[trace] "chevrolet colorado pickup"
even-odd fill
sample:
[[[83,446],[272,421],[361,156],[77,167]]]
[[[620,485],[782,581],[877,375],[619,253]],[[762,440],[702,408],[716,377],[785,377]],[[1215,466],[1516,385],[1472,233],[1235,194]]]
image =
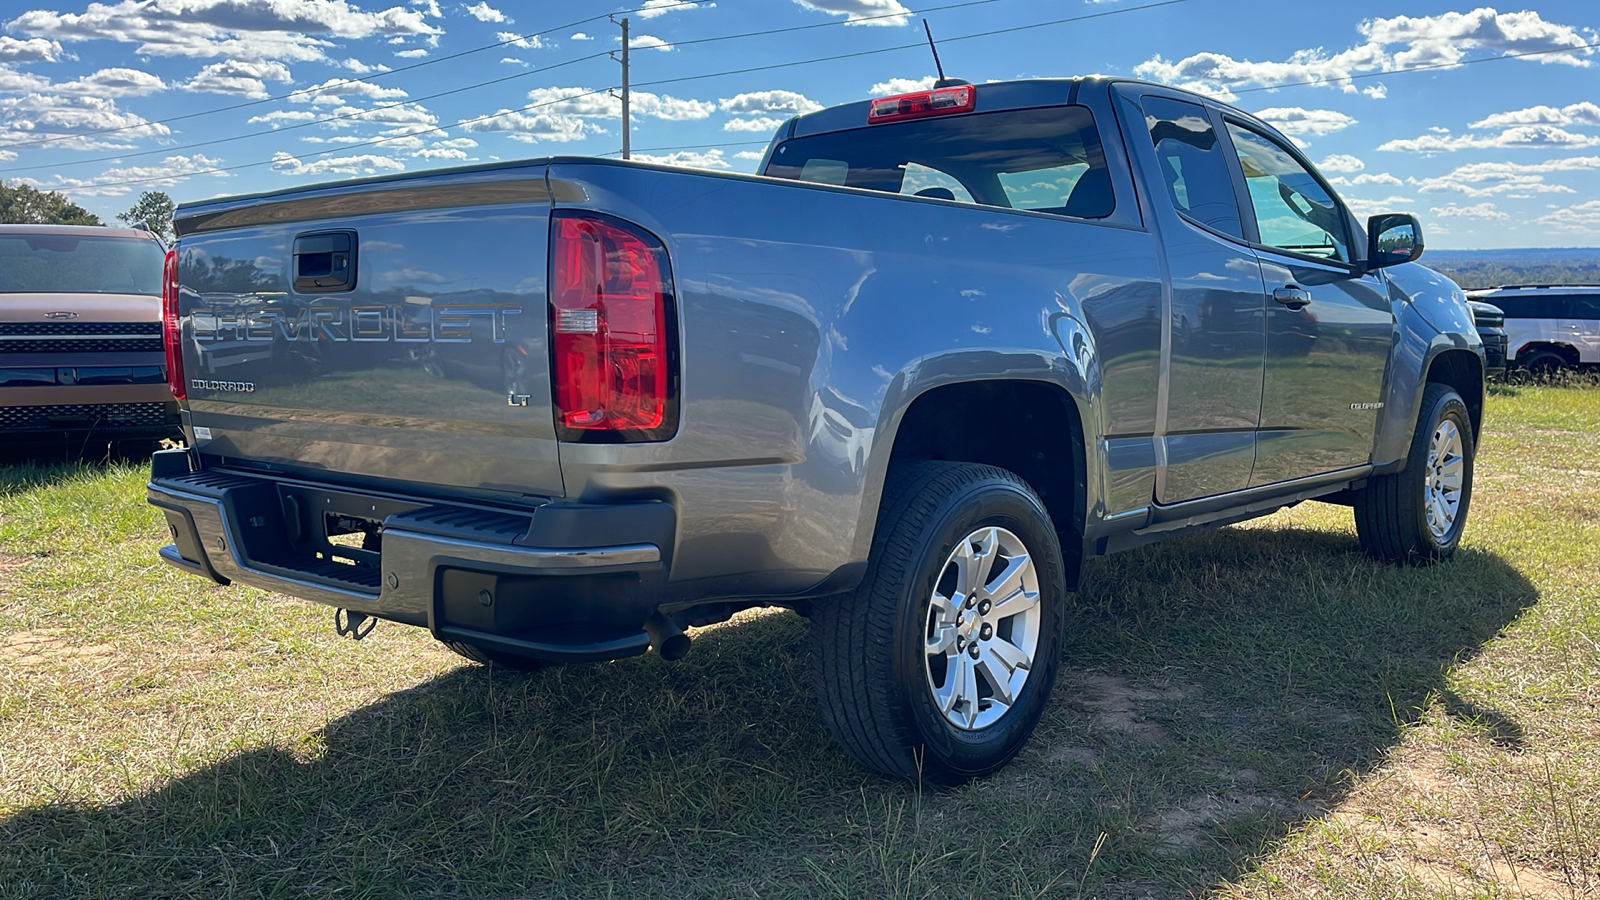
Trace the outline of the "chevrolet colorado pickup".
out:
[[[1450,555],[1466,524],[1484,395],[1482,347],[1459,289],[1414,261],[1424,247],[1419,222],[1404,213],[1358,221],[1292,143],[1252,115],[1176,89],[1115,78],[940,85],[934,89],[801,115],[780,127],[756,177],[560,156],[320,186],[183,205],[166,276],[165,341],[191,447],[156,455],[148,493],[173,535],[160,555],[182,570],[331,604],[340,629],[359,635],[378,618],[423,627],[467,658],[518,668],[689,650],[685,630],[758,605],[789,607],[810,618],[822,717],[841,745],[868,766],[894,775],[957,783],[1003,766],[1035,729],[1059,665],[1064,617],[1084,559],[1318,499],[1353,506],[1361,547],[1380,559],[1417,563]]]

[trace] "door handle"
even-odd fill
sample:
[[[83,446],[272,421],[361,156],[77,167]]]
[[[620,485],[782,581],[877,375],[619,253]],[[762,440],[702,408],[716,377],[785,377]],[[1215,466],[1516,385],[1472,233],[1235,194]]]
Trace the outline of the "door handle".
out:
[[[1298,310],[1304,308],[1311,300],[1309,293],[1304,289],[1294,285],[1289,285],[1273,290],[1273,299],[1292,310]]]

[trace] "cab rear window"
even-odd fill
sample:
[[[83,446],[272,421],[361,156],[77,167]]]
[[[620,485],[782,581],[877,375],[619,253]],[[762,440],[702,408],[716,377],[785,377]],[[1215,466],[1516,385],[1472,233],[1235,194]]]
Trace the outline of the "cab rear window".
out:
[[[1112,214],[1115,203],[1100,136],[1091,112],[1079,105],[928,118],[792,139],[777,146],[764,174],[781,178],[1085,218],[1102,218]]]
[[[55,234],[0,235],[0,293],[114,293],[159,295],[165,253],[155,240]]]

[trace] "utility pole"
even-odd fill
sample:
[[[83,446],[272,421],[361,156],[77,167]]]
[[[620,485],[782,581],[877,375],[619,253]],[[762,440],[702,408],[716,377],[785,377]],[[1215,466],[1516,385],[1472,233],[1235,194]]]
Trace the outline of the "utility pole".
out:
[[[622,45],[621,50],[621,67],[622,71],[621,90],[622,125],[622,159],[627,160],[631,158],[630,82],[629,35],[629,19],[625,17],[620,20]]]

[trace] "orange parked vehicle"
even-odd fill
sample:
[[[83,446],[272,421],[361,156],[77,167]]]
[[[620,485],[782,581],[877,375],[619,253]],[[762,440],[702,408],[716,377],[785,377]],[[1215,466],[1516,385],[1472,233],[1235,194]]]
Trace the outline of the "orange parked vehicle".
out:
[[[165,249],[158,238],[147,231],[84,226],[0,225],[0,449],[50,445],[76,453],[113,443],[139,442],[123,449],[139,450],[179,434],[177,406],[167,382],[161,331],[161,286]]]

